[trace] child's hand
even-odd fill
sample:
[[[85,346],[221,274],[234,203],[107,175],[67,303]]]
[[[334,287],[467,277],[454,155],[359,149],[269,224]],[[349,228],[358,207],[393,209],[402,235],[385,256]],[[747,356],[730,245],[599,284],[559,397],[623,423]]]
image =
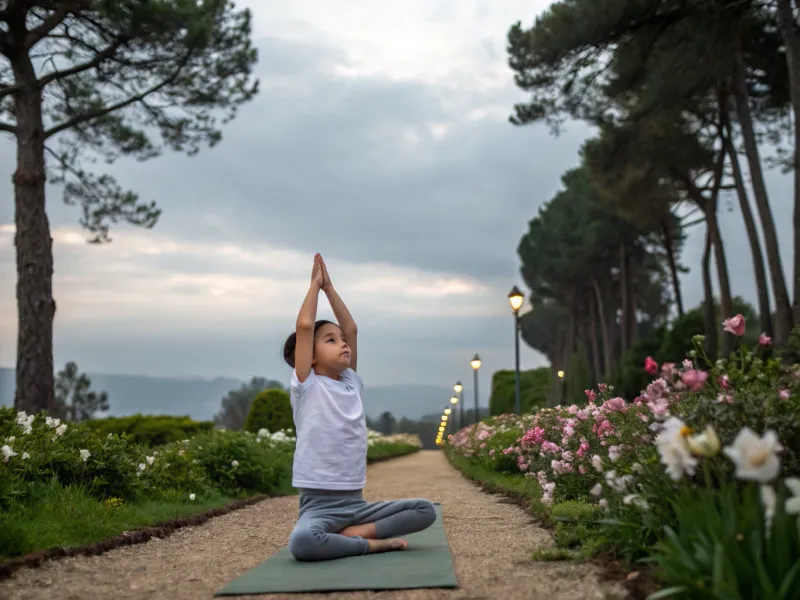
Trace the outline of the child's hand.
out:
[[[328,273],[326,264],[322,259],[322,266],[323,278],[322,291],[328,292],[333,289],[333,287]]]
[[[321,255],[317,253],[314,258],[314,264],[312,270],[311,281],[311,285],[317,287],[318,289],[322,289],[325,283],[324,266]]]

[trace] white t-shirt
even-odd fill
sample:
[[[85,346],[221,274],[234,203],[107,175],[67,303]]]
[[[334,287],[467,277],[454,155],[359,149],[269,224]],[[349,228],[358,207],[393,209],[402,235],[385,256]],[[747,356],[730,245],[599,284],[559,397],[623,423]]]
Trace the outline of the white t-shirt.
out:
[[[339,380],[317,375],[312,370],[306,380],[300,383],[295,370],[292,375],[290,396],[297,436],[293,467],[293,487],[300,488],[352,491],[362,489],[366,483],[367,430],[361,395],[364,385],[359,375],[350,368],[342,372]]]

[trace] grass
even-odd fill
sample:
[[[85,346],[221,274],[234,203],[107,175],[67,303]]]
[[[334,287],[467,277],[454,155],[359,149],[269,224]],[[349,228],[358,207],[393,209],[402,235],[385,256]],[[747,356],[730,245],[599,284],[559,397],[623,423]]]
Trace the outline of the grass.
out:
[[[374,463],[415,453],[419,450],[417,447],[400,442],[396,443],[380,443],[368,447],[367,458],[367,463]]]
[[[220,495],[201,497],[192,502],[184,495],[166,493],[161,499],[122,504],[115,508],[110,508],[86,493],[84,489],[72,486],[64,487],[55,482],[33,486],[32,497],[23,504],[14,502],[5,510],[0,513],[0,562],[14,557],[49,548],[90,544],[118,535],[124,531],[131,531],[160,524],[174,519],[198,515],[215,508],[223,507],[236,498]],[[291,489],[283,488],[280,493],[291,493]]]

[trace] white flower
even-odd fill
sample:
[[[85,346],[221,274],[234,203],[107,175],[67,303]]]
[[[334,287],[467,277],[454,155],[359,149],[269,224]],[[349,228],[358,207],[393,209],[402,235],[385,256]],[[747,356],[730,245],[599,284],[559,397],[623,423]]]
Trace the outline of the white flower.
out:
[[[740,430],[731,446],[725,447],[724,452],[736,465],[735,475],[740,479],[756,481],[762,483],[766,483],[776,478],[780,470],[780,460],[776,453],[783,449],[778,440],[777,435],[773,430],[767,430],[761,438],[748,427],[744,427]]]
[[[705,428],[703,433],[691,436],[686,440],[691,452],[697,456],[704,456],[708,457],[716,455],[720,449],[720,441],[713,427],[710,425]]]
[[[16,419],[18,424],[21,424],[27,420],[28,416],[26,412],[24,411],[18,411]]]
[[[146,465],[143,463],[139,463],[138,467],[138,471],[143,471],[146,469]]]
[[[107,439],[112,439],[113,435],[114,434],[110,433],[107,435]]]
[[[152,466],[155,460],[155,456],[146,456],[146,460],[147,464]]]
[[[189,499],[190,501],[194,501],[196,497],[196,494],[194,493],[190,493],[189,495]]]
[[[773,487],[768,485],[762,485],[760,489],[762,502],[765,510],[765,523],[768,535],[770,530],[775,512],[776,504],[777,500],[775,491]]]
[[[592,465],[598,472],[602,472],[603,470],[603,463],[601,457],[598,455],[594,455],[591,460],[592,461]]]
[[[257,435],[259,437],[266,437],[270,435],[270,434],[269,430],[265,428],[262,428],[258,430]]]
[[[608,449],[608,456],[610,461],[615,463],[618,459],[620,455],[619,450],[620,450],[619,446],[614,445],[616,446],[610,446]]]
[[[80,449],[79,452],[83,462],[86,462],[87,460],[91,455],[91,453],[86,449]]]
[[[598,497],[602,495],[603,489],[603,488],[602,484],[598,483],[590,490],[590,492],[593,496]]]
[[[791,493],[793,497],[787,499],[785,505],[786,513],[792,515],[796,514],[800,515],[800,478],[793,478],[795,477],[785,479],[784,483]]]
[[[56,427],[56,435],[58,436],[63,435],[67,428],[67,424],[61,424]]]
[[[643,499],[641,499],[639,495],[635,494],[627,494],[623,499],[623,504],[628,505],[634,504],[633,505],[639,508],[645,509],[649,508],[648,503]]]
[[[57,418],[53,418],[49,416],[45,418],[45,423],[52,428],[56,428],[60,425],[61,421]]]
[[[21,456],[22,459],[25,460],[29,458],[30,458],[30,456],[28,452],[23,452]]]
[[[18,453],[14,452],[12,448],[8,445],[3,445],[5,446],[0,447],[0,454],[2,454],[4,458],[4,462],[8,462],[10,458],[18,455]]]
[[[27,415],[25,411],[21,411],[17,413],[17,421],[18,425],[23,428],[23,434],[27,434],[31,433],[33,420],[35,419],[35,415]]]
[[[607,509],[609,505],[607,499],[603,498],[601,498],[598,503],[602,508]]]
[[[15,436],[10,436],[5,439],[6,443],[10,444],[11,443],[15,440]]]
[[[238,467],[239,463],[237,460],[232,460],[231,464],[233,468]]]
[[[645,473],[646,471],[644,467],[644,466],[637,462],[632,465],[633,470],[640,474],[640,475]]]
[[[686,438],[690,431],[683,421],[675,417],[670,417],[664,424],[662,429],[655,440],[662,462],[666,467],[666,472],[673,480],[677,481],[681,479],[685,473],[694,474],[698,460],[691,455]]]

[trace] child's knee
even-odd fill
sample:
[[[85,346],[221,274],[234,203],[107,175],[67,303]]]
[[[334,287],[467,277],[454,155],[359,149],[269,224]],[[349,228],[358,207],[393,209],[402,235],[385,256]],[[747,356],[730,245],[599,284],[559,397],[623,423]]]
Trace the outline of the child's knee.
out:
[[[420,502],[418,510],[426,528],[433,524],[436,519],[436,512],[435,505],[430,500],[424,499],[420,499],[419,502]]]
[[[290,552],[297,561],[312,561],[317,559],[318,551],[321,542],[314,533],[309,529],[301,528],[297,528],[291,533],[288,547]]]

